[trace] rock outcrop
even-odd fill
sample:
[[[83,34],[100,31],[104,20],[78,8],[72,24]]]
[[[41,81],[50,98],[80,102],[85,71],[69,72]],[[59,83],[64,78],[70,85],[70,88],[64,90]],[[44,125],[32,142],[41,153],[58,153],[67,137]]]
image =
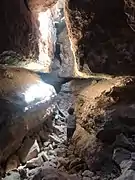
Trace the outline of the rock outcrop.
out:
[[[121,167],[122,160],[120,163],[117,159],[115,163],[113,159],[112,160],[113,152],[118,148],[123,148],[131,153],[135,152],[134,135],[135,132],[134,129],[135,124],[134,119],[135,115],[134,111],[135,105],[135,98],[134,93],[135,85],[135,78],[130,76],[125,77],[124,76],[120,77],[117,77],[111,80],[96,82],[87,82],[82,81],[78,82],[72,82],[72,88],[76,96],[76,100],[75,104],[78,125],[74,135],[73,141],[75,148],[74,153],[80,156],[87,164],[90,170],[97,171],[102,171],[107,174],[107,170],[108,172],[113,174],[113,170],[115,175],[116,177]],[[123,162],[126,158],[123,154]],[[117,173],[115,172],[117,168]],[[104,164],[104,166],[101,165]]]
[[[8,0],[4,1],[1,1],[0,12],[1,16],[0,17],[1,26],[0,33],[1,44],[0,45],[0,53],[2,53],[4,51],[12,50],[16,52],[21,54],[23,57],[23,55],[27,57],[34,56],[32,57],[37,58],[39,52],[38,51],[38,39],[39,31],[37,27],[37,23],[36,20],[32,14],[27,8],[25,5],[24,1],[14,1],[12,2]]]
[[[117,75],[134,75],[135,69],[134,56],[135,40],[135,34],[132,27],[134,26],[134,2],[131,0],[127,1],[119,0],[110,1],[112,0],[99,0],[101,1],[95,0],[96,1],[91,0],[85,1],[86,0],[81,1],[73,0],[67,0],[65,3],[65,16],[68,29],[69,36],[70,38],[75,59],[78,65],[78,69],[83,70],[83,66],[86,64],[91,72],[96,73],[101,73]]]
[[[26,69],[1,66],[0,71],[0,85],[1,83],[0,90],[0,159],[1,171],[3,167],[10,171],[9,165],[5,166],[7,161],[11,164],[16,167],[21,163],[25,163],[25,158],[29,150],[33,144],[36,136],[36,133],[40,131],[39,135],[47,139],[48,134],[51,132],[52,126],[52,121],[51,119],[54,107],[53,108],[54,98],[56,95],[55,89],[51,86],[46,84],[41,80],[40,76],[33,72]],[[44,133],[40,134],[41,129]],[[14,157],[18,154],[17,158]]]
[[[1,22],[0,37],[1,41],[0,50],[0,63],[3,64],[16,65],[30,68],[31,69],[43,69],[48,72],[53,58],[54,49],[54,45],[56,37],[56,34],[54,24],[55,19],[58,14],[58,10],[56,4],[57,0],[50,0],[46,1],[38,0],[40,1],[30,0],[18,1],[14,0],[11,4],[11,2],[7,0],[1,2],[0,13],[1,14],[0,18]],[[47,26],[43,26],[44,23]],[[54,11],[56,13],[51,13]]]

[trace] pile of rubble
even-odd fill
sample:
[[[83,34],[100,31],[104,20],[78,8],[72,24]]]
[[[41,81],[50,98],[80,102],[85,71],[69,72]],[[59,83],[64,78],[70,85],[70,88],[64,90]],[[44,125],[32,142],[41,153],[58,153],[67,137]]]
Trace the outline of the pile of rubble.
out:
[[[78,157],[77,157],[71,153],[73,153],[73,148],[71,144],[69,148],[65,145],[66,137],[66,127],[65,118],[63,118],[57,114],[56,115],[53,122],[53,128],[54,126],[53,132],[49,137],[48,141],[44,142],[42,147],[40,147],[40,143],[36,139],[28,154],[26,158],[26,164],[19,166],[18,168],[8,172],[4,180],[22,180],[20,179],[27,180],[37,180],[41,179],[48,180],[52,179],[65,180],[71,179],[72,180],[77,180],[81,179],[86,180],[90,179],[97,180],[101,178],[98,176],[94,176],[94,173],[88,170],[84,162]],[[10,164],[11,168],[12,164]]]
[[[71,142],[69,148],[66,144],[66,131],[67,127],[64,115],[66,116],[67,110],[73,103],[73,96],[70,91],[70,90],[66,84],[64,88],[61,92],[58,99],[59,111],[58,108],[53,116],[52,133],[49,134],[49,138],[47,138],[45,130],[40,130],[39,134],[36,138],[31,148],[25,157],[25,160],[23,157],[23,162],[17,169],[17,162],[15,156],[10,159],[7,164],[7,173],[3,180],[40,180],[38,179],[51,180],[55,179],[62,180],[87,180],[91,179],[96,180],[100,179],[100,176],[96,175],[88,169],[84,161],[76,155],[74,155],[74,147]],[[25,148],[22,154],[22,158],[25,152]],[[28,143],[31,143],[31,140],[29,140]]]

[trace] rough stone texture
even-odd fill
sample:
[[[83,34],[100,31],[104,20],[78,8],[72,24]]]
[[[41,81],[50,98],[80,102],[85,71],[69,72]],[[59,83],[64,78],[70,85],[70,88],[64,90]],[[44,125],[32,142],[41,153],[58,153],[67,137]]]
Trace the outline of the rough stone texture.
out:
[[[72,50],[73,48],[75,58],[78,64],[78,68],[82,71],[83,64],[87,64],[91,72],[96,73],[103,73],[117,75],[123,74],[126,75],[133,75],[135,71],[135,65],[134,61],[135,53],[134,55],[135,41],[135,34],[132,30],[131,26],[134,25],[134,1],[130,0],[129,1],[117,0],[112,1],[110,0],[99,0],[101,1],[95,0],[96,1],[90,0],[86,1],[86,0],[81,1],[73,0],[67,0],[65,3],[65,16],[68,29],[69,36],[72,44]]]
[[[76,103],[75,107],[76,111],[78,125],[73,138],[73,142],[75,147],[74,153],[80,156],[87,164],[90,170],[99,170],[110,173],[110,171],[119,171],[112,160],[112,152],[114,147],[122,147],[134,152],[135,148],[134,143],[130,142],[130,140],[126,138],[131,136],[135,133],[134,128],[134,107],[135,98],[134,93],[135,85],[134,87],[135,77],[118,77],[111,80],[106,81],[102,81],[93,83],[85,81],[80,81],[80,84],[72,81],[72,88],[76,97]],[[126,137],[121,135],[125,133]],[[104,166],[101,165],[104,163]]]
[[[32,180],[36,180],[40,179],[43,180],[41,179],[47,180],[51,180],[55,179],[60,180],[71,180],[70,176],[69,175],[65,173],[60,171],[53,168],[47,168],[49,169],[45,168],[42,168],[32,179]]]
[[[58,10],[55,5],[58,0],[51,0],[45,1],[41,0],[37,1],[34,0],[18,1],[14,0],[12,3],[8,0],[1,2],[0,12],[1,16],[0,19],[1,23],[0,36],[1,41],[0,48],[0,63],[5,64],[21,66],[26,67],[32,69],[41,69],[45,71],[50,71],[51,60],[53,59],[54,45],[56,37],[55,29],[53,24],[55,19],[58,14]],[[52,13],[53,10],[56,13]],[[26,1],[27,3],[28,2],[28,7]]]
[[[33,85],[38,85],[38,82],[41,82],[40,77],[35,73],[31,71],[22,68],[4,67],[6,66],[0,68],[0,85],[1,83],[0,92],[0,147],[0,165],[6,161],[10,156],[16,152],[19,148],[23,147],[22,143],[23,143],[24,140],[24,147],[25,145],[25,137],[27,136],[31,136],[35,132],[39,132],[40,128],[40,125],[44,123],[46,124],[47,123],[49,133],[50,123],[52,123],[51,118],[52,111],[53,107],[52,105],[53,101],[46,101],[44,97],[39,97],[35,100],[33,99],[32,101],[28,102],[26,98],[26,94],[29,88]],[[26,147],[23,148],[27,151],[28,151],[27,143],[26,142]]]
[[[60,67],[62,77],[63,76],[73,76],[74,74],[74,61],[73,54],[70,47],[71,47],[68,35],[67,29],[66,25],[65,27],[59,35],[58,37],[58,41],[61,45],[61,55],[62,65]]]
[[[38,151],[35,144],[34,139],[35,138],[26,137],[23,141],[23,142],[17,153],[17,155],[18,155],[21,162],[21,163],[25,163],[29,160],[33,158],[37,157],[38,153]]]
[[[31,11],[35,13],[44,12],[48,9],[52,7],[54,5],[56,5],[54,4],[58,1],[56,0],[46,0],[48,1],[40,0],[28,0],[28,4]]]
[[[7,172],[9,172],[13,170],[17,169],[17,168],[20,164],[20,162],[18,156],[14,155],[11,156],[11,158],[10,156],[8,160],[7,158],[6,171]]]
[[[38,54],[38,36],[39,32],[36,26],[37,26],[36,20],[35,19],[31,12],[27,9],[24,3],[24,1],[20,0],[19,1],[17,0],[12,1],[12,2],[8,0],[3,0],[2,2],[1,0],[0,12],[1,16],[0,17],[1,26],[0,31],[0,37],[1,41],[0,46],[0,53],[4,52],[2,51],[12,50],[23,55],[27,57],[34,56],[32,57],[37,58]]]

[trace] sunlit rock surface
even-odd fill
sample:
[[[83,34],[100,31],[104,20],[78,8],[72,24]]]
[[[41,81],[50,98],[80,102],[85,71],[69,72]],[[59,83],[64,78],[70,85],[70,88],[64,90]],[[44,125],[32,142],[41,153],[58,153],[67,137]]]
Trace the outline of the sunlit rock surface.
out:
[[[53,112],[54,107],[53,105],[56,94],[54,87],[42,81],[40,77],[35,73],[26,69],[20,68],[12,68],[4,66],[0,68],[0,165],[4,164],[10,156],[17,152],[18,149],[21,148],[23,142],[25,138],[31,136],[32,133],[39,132],[40,126],[44,127],[44,124],[48,124],[47,132],[49,133],[49,129],[51,130],[50,124],[52,123],[51,116]],[[31,143],[28,144],[28,146],[30,149]],[[21,157],[18,158],[21,159]],[[47,133],[46,136],[47,138]],[[34,140],[34,135],[33,138]]]
[[[0,11],[1,13],[1,25],[2,27],[0,31],[1,41],[0,51],[1,63],[2,64],[16,65],[30,68],[35,69],[33,63],[37,65],[37,69],[44,69],[44,71],[49,71],[53,57],[54,47],[56,36],[54,25],[54,21],[58,14],[59,9],[57,9],[55,5],[56,1],[50,0],[52,1],[28,1],[28,5],[26,1],[15,1],[11,3],[7,0],[2,2],[1,3]],[[53,10],[47,8],[51,8],[52,6]],[[12,9],[16,9],[13,12]],[[54,11],[56,13],[51,13]]]

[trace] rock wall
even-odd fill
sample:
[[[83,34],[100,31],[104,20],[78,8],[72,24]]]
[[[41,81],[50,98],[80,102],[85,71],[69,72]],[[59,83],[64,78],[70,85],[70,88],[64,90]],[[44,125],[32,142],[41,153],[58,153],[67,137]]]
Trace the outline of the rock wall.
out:
[[[78,66],[79,71],[83,71],[84,64],[86,64],[91,72],[96,73],[101,73],[117,75],[133,75],[134,73],[135,66],[134,62],[135,34],[133,30],[134,24],[134,1],[115,0],[113,1],[109,0],[91,1],[93,0],[83,1],[78,2],[77,0],[70,1],[72,0],[67,0],[65,4],[65,15],[69,34],[72,44],[72,46]]]
[[[133,0],[120,0],[108,1],[104,0],[94,1],[90,0],[86,1],[68,0],[65,3],[65,16],[69,37],[71,42],[74,55],[74,60],[77,64],[79,72],[97,73],[116,75],[112,79],[104,81],[87,81],[73,81],[71,86],[76,97],[75,107],[77,119],[77,127],[73,139],[74,150],[70,150],[86,162],[88,169],[99,175],[99,179],[116,179],[118,180],[131,179],[135,177],[134,158],[135,147],[134,140],[134,116],[135,118],[134,107],[135,102],[134,93],[134,87],[135,78],[134,80],[135,65],[134,60],[135,38],[135,14],[134,16],[135,8],[135,4]]]
[[[7,64],[21,66],[32,69],[42,69],[45,71],[49,71],[50,65],[53,58],[54,49],[54,45],[56,37],[55,29],[54,24],[54,20],[57,18],[59,9],[56,8],[59,8],[55,5],[57,1],[33,1],[14,1],[11,3],[7,0],[1,2],[0,12],[1,24],[0,36],[1,40],[0,51],[1,64]],[[54,11],[56,13],[51,13]]]
[[[100,173],[101,179],[108,178],[106,177],[113,179],[120,175],[121,171],[125,173],[128,177],[132,174],[127,170],[135,170],[133,165],[134,161],[132,158],[131,166],[125,163],[126,157],[123,153],[126,149],[129,153],[134,153],[135,149],[134,142],[134,115],[135,117],[134,108],[135,100],[134,91],[135,85],[134,87],[135,77],[117,77],[111,80],[96,82],[85,81],[76,82],[72,82],[72,89],[76,97],[75,105],[77,120],[77,127],[73,138],[74,150],[73,152],[81,157],[86,163],[89,169],[97,173],[98,172]],[[121,156],[121,159],[117,158]],[[121,148],[125,149],[123,151]]]
[[[1,41],[0,46],[0,53],[4,52],[2,51],[12,50],[16,52],[26,56],[27,57],[31,55],[32,56],[35,58],[37,58],[38,54],[38,36],[39,34],[36,21],[31,12],[29,11],[28,10],[24,3],[24,1],[16,1],[16,0],[12,2],[8,0],[4,1],[5,0],[1,1],[0,12],[0,20],[1,24],[0,33],[0,37]]]

